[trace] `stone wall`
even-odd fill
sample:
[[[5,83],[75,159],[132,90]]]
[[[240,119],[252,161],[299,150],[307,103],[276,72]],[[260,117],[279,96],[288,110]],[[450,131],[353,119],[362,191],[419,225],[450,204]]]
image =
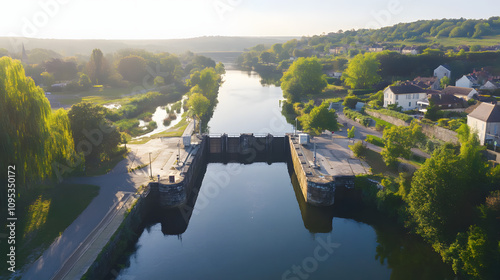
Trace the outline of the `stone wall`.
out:
[[[487,159],[490,160],[494,161],[498,163],[500,163],[500,153],[489,150],[485,150],[484,153]]]
[[[126,252],[130,251],[130,247],[135,244],[139,236],[143,220],[144,220],[150,211],[148,203],[149,197],[140,196],[135,205],[128,214],[120,226],[111,238],[93,263],[82,278],[83,279],[108,279],[108,274],[112,271],[113,267],[123,256]]]
[[[457,137],[457,133],[454,131],[440,127],[436,125],[431,125],[423,123],[420,123],[421,127],[422,125],[422,130],[425,135],[431,138],[435,138],[442,141],[446,142],[450,142],[455,144],[459,144],[459,141]]]
[[[456,144],[460,144],[457,137],[457,133],[453,131],[439,126],[422,123],[418,123],[422,128],[423,133],[430,138],[435,138],[442,141],[446,142],[450,142]],[[408,123],[400,119],[390,116],[382,114],[378,112],[366,110],[365,112],[369,115],[383,120],[395,125],[400,126],[408,126]]]
[[[374,111],[366,110],[365,113],[376,118],[378,118],[395,125],[400,126],[406,126],[410,125],[403,120],[390,116]]]

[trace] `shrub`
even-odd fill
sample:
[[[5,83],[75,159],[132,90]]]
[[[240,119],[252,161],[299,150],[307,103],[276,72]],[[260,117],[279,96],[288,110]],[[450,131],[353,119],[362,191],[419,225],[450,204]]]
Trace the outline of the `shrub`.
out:
[[[345,116],[351,119],[356,121],[365,126],[369,126],[371,123],[372,119],[368,117],[350,109],[346,107],[344,107],[343,112]]]
[[[353,152],[355,157],[360,158],[364,156],[366,152],[367,149],[365,145],[363,145],[362,141],[358,141],[352,145],[349,145],[349,147]]]
[[[154,121],[150,121],[148,124],[148,126],[150,129],[154,129],[157,128],[157,123]]]

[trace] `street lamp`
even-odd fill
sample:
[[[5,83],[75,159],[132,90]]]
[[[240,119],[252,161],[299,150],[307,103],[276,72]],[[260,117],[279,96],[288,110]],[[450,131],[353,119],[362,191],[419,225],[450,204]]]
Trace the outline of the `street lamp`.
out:
[[[298,117],[296,117],[295,120],[295,136],[297,136],[297,132],[298,128],[297,125]]]
[[[178,149],[177,162],[178,167],[180,164],[180,140],[179,140],[177,145]]]
[[[152,167],[151,154],[153,153],[149,152],[150,167],[150,178],[153,178],[152,173]]]

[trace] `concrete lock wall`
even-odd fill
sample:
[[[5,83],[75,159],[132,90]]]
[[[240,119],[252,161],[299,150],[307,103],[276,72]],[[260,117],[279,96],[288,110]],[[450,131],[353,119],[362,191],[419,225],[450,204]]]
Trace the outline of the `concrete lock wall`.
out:
[[[207,163],[208,150],[212,149],[211,143],[207,140],[209,136],[205,136],[200,143],[198,149],[192,152],[184,164],[185,164],[185,173],[181,173],[182,179],[178,182],[171,184],[167,184],[154,182],[149,184],[152,192],[159,197],[159,202],[162,207],[177,207],[185,204],[189,194],[192,190],[198,176],[203,176],[201,171]]]
[[[292,138],[290,136],[289,143],[291,160],[303,195],[307,203],[318,206],[329,206],[334,204],[336,186],[334,180],[323,180],[307,175],[311,171],[306,171],[304,165],[308,163],[304,157],[299,154],[297,146],[300,145],[294,143]]]

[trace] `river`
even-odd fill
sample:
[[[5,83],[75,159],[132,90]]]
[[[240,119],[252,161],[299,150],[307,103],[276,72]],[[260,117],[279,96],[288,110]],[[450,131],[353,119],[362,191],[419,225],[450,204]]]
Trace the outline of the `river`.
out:
[[[426,244],[418,238],[407,233],[393,222],[359,204],[340,202],[331,207],[317,208],[306,204],[299,190],[295,176],[284,163],[223,164],[211,163],[207,167],[192,214],[187,224],[183,222],[182,215],[174,210],[158,213],[151,219],[139,238],[132,254],[126,259],[117,279],[286,279],[294,280],[303,279],[453,279],[450,267],[442,263],[439,256]],[[283,134],[293,129],[279,113],[279,101],[282,97],[281,88],[272,86],[266,87],[261,86],[258,75],[232,70],[225,75],[225,82],[219,92],[219,103],[208,126],[211,134],[229,133],[234,134],[245,132]]]

